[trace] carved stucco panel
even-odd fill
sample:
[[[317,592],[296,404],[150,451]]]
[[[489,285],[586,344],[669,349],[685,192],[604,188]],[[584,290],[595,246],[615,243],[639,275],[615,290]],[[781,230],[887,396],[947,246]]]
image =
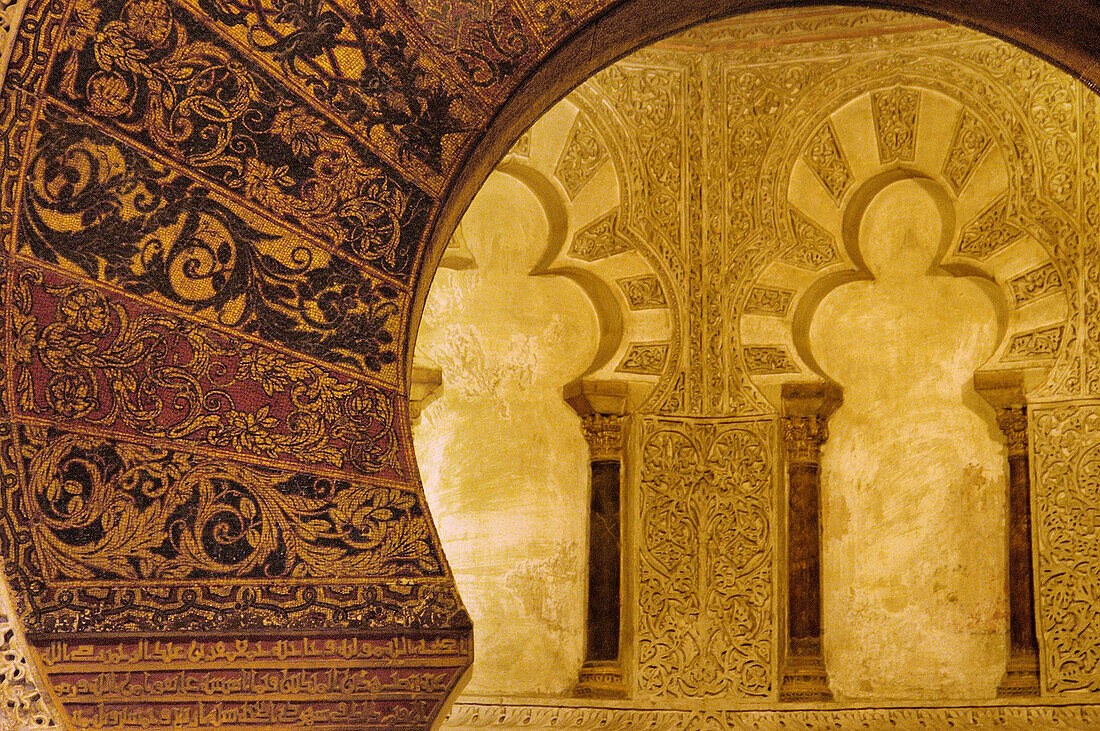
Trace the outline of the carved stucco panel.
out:
[[[640,424],[641,464],[638,525],[640,552],[637,628],[637,691],[644,696],[679,697],[769,698],[773,693],[775,650],[774,563],[775,549],[775,428],[773,419],[714,422],[648,417]]]
[[[1030,423],[1031,460],[1033,475],[1032,501],[1035,520],[1037,624],[1044,692],[1052,693],[1083,690],[1100,692],[1100,602],[1100,576],[1095,568],[1100,564],[1100,401],[1092,400],[1032,407]]]

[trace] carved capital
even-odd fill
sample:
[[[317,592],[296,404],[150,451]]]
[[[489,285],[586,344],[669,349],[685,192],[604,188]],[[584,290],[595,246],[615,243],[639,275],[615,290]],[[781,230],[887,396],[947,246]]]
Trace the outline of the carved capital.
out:
[[[1001,371],[980,371],[974,374],[974,389],[995,409],[997,422],[1006,439],[1009,457],[1025,456],[1028,450],[1027,433],[1027,410],[1025,394],[1028,382],[1035,380],[1035,375],[1021,369]]]
[[[623,416],[607,414],[590,414],[582,418],[582,430],[590,451],[590,457],[591,461],[610,460],[621,460],[623,447]]]
[[[1006,443],[1009,457],[1018,456],[1026,456],[1028,451],[1028,444],[1027,429],[1028,423],[1026,406],[999,408],[996,415],[998,424],[1006,437]]]
[[[789,462],[818,462],[821,447],[828,438],[827,420],[842,402],[841,391],[837,384],[829,382],[783,384],[782,395],[784,416],[782,420],[782,434]]]
[[[825,418],[814,416],[787,416],[782,419],[782,433],[789,461],[794,462],[819,462],[820,448],[828,438],[827,422]]]

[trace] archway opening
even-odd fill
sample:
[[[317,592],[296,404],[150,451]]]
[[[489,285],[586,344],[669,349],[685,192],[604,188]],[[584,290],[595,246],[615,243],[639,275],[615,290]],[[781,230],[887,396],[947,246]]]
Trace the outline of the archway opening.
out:
[[[797,527],[788,520],[785,388],[838,381],[849,394],[825,448],[820,487],[825,505],[822,597],[825,667],[838,678],[830,693],[836,701],[907,699],[929,704],[988,699],[1001,692],[1009,653],[1005,559],[1008,464],[998,414],[974,389],[974,372],[1023,373],[1028,397],[1051,392],[1068,373],[1061,337],[1074,319],[1065,259],[1035,212],[1065,207],[1074,195],[1057,171],[1069,172],[1067,129],[1086,135],[1086,123],[1043,127],[1052,112],[1019,106],[1015,99],[1076,98],[1079,115],[1094,98],[1079,82],[1001,41],[935,20],[893,12],[834,8],[760,13],[700,27],[641,50],[590,78],[518,139],[496,172],[521,180],[556,233],[532,243],[526,276],[578,283],[598,326],[585,336],[592,364],[576,365],[561,398],[586,404],[569,431],[584,436],[619,379],[639,381],[622,389],[621,520],[621,644],[613,682],[593,684],[584,670],[584,628],[571,629],[571,660],[551,694],[628,696],[658,702],[784,703],[785,659],[792,651],[786,591],[794,567],[785,550]],[[882,396],[878,385],[861,391],[838,362],[862,349],[892,365],[875,373],[929,413],[919,429],[951,469],[932,468],[915,435],[866,421],[866,402]],[[857,530],[863,540],[878,540],[899,569],[887,580],[880,565],[856,582],[854,566],[869,559],[868,547],[837,549],[847,528],[836,528],[844,485],[858,484],[862,495],[905,504],[889,521]],[[581,537],[559,568],[573,577],[574,618],[584,620],[588,541],[581,520],[596,480],[580,471],[567,531]],[[842,293],[892,284],[894,313],[872,321],[897,324],[894,353],[865,333],[865,307],[838,299]],[[914,486],[911,501],[851,472],[862,418],[865,453],[887,456]],[[845,603],[853,594],[914,619],[908,646],[890,641],[900,629],[880,623],[878,635]],[[547,690],[526,676],[519,685],[475,685],[455,721],[496,693],[512,694],[517,705]],[[954,564],[945,551],[918,580],[901,575],[946,532],[959,539]],[[921,372],[915,343],[926,335],[946,348],[921,357],[934,364]],[[913,394],[915,373],[944,401],[933,408]],[[465,224],[443,257],[457,263],[470,243]],[[495,638],[508,619],[485,615],[480,632]],[[553,560],[548,552],[538,559],[550,593]],[[1035,130],[1034,151],[1020,147],[1020,129]],[[845,337],[821,336],[826,320],[847,330]],[[874,594],[881,581],[902,582],[904,590]],[[1018,87],[1021,74],[1044,80],[1028,91]],[[934,318],[917,328],[922,301]],[[905,288],[934,289],[924,300]],[[448,470],[435,454],[429,470]],[[1052,173],[1034,176],[1035,159]],[[966,539],[981,545],[964,557]]]

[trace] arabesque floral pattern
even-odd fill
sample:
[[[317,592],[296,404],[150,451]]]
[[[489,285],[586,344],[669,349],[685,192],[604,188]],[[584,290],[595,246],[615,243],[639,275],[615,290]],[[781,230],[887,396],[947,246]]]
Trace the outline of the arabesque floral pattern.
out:
[[[242,577],[379,576],[436,574],[441,570],[431,545],[430,531],[415,495],[409,490],[216,460],[170,449],[26,425],[21,431],[22,457],[28,480],[25,508],[40,571],[46,580],[191,579],[230,576]]]
[[[53,78],[64,100],[109,124],[122,133],[200,171],[257,206],[351,255],[392,274],[406,274],[427,222],[431,202],[419,189],[402,181],[397,173],[330,121],[322,119],[238,53],[213,42],[213,37],[189,13],[162,0],[129,0],[125,2],[78,0],[75,19]]]
[[[380,474],[395,480],[405,475],[394,429],[394,395],[321,367],[187,321],[106,296],[98,290],[34,269],[21,271],[14,292],[12,357],[17,410],[37,417],[70,419],[143,437],[191,441],[258,457],[321,465],[363,474]]]
[[[393,331],[401,294],[396,287],[254,216],[248,217],[197,182],[143,156],[90,126],[76,123],[54,108],[48,108],[28,174],[20,236],[21,247],[39,260],[54,264],[67,263],[86,276],[119,285],[135,295],[151,296],[314,357],[377,373],[397,362]]]

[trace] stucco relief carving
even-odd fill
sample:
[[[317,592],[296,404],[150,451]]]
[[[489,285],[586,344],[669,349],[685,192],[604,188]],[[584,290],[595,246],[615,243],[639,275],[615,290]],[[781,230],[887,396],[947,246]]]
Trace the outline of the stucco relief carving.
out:
[[[616,369],[618,372],[658,376],[663,372],[667,360],[669,347],[669,343],[630,343],[624,357]]]
[[[871,94],[872,109],[879,150],[879,159],[883,164],[897,160],[912,161],[915,155],[916,133],[920,95],[916,90],[900,87],[877,91]]]
[[[5,616],[0,615],[0,729],[10,729],[14,731],[26,731],[32,729],[51,729],[56,728],[51,711],[37,686],[26,657],[25,645]]]
[[[781,253],[778,260],[800,267],[816,271],[839,261],[834,236],[804,214],[793,208],[790,212],[790,220],[795,240],[790,246]]]
[[[958,253],[978,259],[985,259],[1015,242],[1025,234],[1024,230],[1011,220],[1008,209],[1009,203],[1007,196],[1001,196],[965,226],[961,234],[957,249]]]
[[[616,227],[619,215],[616,211],[612,211],[601,218],[589,224],[575,235],[569,250],[569,255],[575,258],[590,262],[595,261],[631,250],[630,242],[617,234]]]
[[[1094,527],[1100,520],[1100,401],[1072,402],[1031,407],[1031,460],[1033,472],[1033,500],[1035,521],[1037,618],[1043,687],[1046,692],[1100,691],[1100,606],[1094,600],[1100,590],[1100,578],[1095,567],[1100,565],[1100,539]]]
[[[15,33],[18,28],[27,4],[27,0],[4,0],[0,5],[0,82],[4,79],[6,74],[8,63],[15,40]]]
[[[992,137],[981,120],[969,110],[964,110],[959,116],[950,148],[943,167],[943,174],[957,193],[967,184],[972,173],[992,142]]]
[[[773,586],[775,544],[773,499],[775,420],[704,422],[648,417],[642,423],[640,505],[641,557],[639,581],[638,656],[638,689],[643,695],[670,697],[768,697],[773,693],[775,640]]]
[[[875,40],[862,39],[722,50],[700,65],[672,46],[649,48],[586,83],[584,93],[606,103],[593,112],[613,130],[614,147],[640,150],[657,135],[671,155],[664,168],[643,155],[622,162],[624,199],[618,224],[645,233],[646,244],[667,265],[669,292],[683,336],[669,352],[670,372],[658,387],[660,411],[684,414],[767,413],[770,408],[749,378],[750,362],[765,370],[756,354],[790,352],[795,366],[752,377],[778,378],[810,374],[788,339],[771,337],[777,320],[790,320],[805,289],[787,284],[784,273],[769,274],[774,263],[827,275],[851,266],[834,220],[822,215],[824,202],[788,204],[789,173],[800,159],[835,204],[868,178],[867,159],[885,166],[901,161],[924,170],[956,195],[973,198],[960,208],[959,232],[948,256],[977,261],[1016,307],[1042,302],[1050,313],[1013,320],[998,359],[1006,361],[1016,336],[1063,325],[1059,347],[1041,354],[1045,365],[1055,364],[1047,391],[1077,387],[1084,365],[1071,353],[1076,344],[1076,260],[1085,211],[1054,206],[1054,190],[1046,178],[1069,176],[1069,188],[1077,190],[1076,176],[1047,145],[1057,120],[1087,143],[1088,134],[1074,116],[1065,117],[1064,88],[1053,71],[1013,49],[959,30],[942,27]],[[865,94],[869,137],[851,138],[850,122],[825,121],[825,117]],[[718,263],[727,270],[723,294],[712,292],[698,273]],[[982,201],[975,193],[992,175],[1003,194]],[[1054,271],[1043,285],[1024,280],[1028,271]],[[686,193],[676,201],[669,195],[686,175]],[[930,133],[921,115],[933,115],[941,130]],[[693,130],[685,123],[701,114],[704,122]],[[897,53],[871,56],[869,51],[888,47]],[[852,158],[851,144],[871,145]],[[928,134],[941,135],[940,143],[920,142]],[[1037,91],[1054,83],[1058,94]],[[724,384],[713,380],[724,367]],[[894,94],[895,108],[883,103]],[[723,192],[718,207],[713,191]]]
[[[1057,355],[1062,341],[1063,326],[1054,326],[1046,328],[1023,332],[1014,336],[1011,341],[1004,357],[1005,361],[1018,361],[1038,359],[1050,359]]]
[[[456,704],[444,728],[459,730],[486,728],[564,728],[577,729],[642,728],[652,731],[686,731],[700,729],[719,731],[756,731],[762,729],[797,728],[931,729],[942,731],[949,729],[999,727],[1054,731],[1070,728],[1092,728],[1100,725],[1100,710],[1092,706],[1038,707],[1018,706],[984,707],[980,706],[913,708],[803,710],[655,710],[611,707],[550,707],[539,705],[505,705],[472,702]]]
[[[621,113],[633,127],[644,128],[657,147],[644,164],[644,176],[630,177],[632,188],[624,208],[648,211],[642,219],[630,216],[629,224],[652,234],[652,248],[666,253],[675,284],[668,294],[683,302],[692,301],[682,322],[691,324],[691,358],[681,358],[678,341],[670,347],[670,361],[700,364],[694,373],[673,372],[669,379],[672,397],[663,403],[668,410],[716,413],[726,408],[743,414],[767,409],[738,370],[739,333],[724,318],[741,303],[763,265],[783,240],[779,227],[764,225],[770,205],[767,192],[760,193],[758,181],[777,178],[770,169],[754,176],[783,114],[810,88],[833,100],[834,91],[854,81],[822,81],[829,75],[801,62],[810,54],[828,55],[833,59],[823,64],[834,71],[852,64],[846,55],[884,49],[911,49],[926,43],[958,40],[960,31],[940,28],[920,37],[909,34],[872,46],[865,40],[822,41],[812,50],[788,46],[749,51],[740,60],[782,62],[782,68],[747,70],[748,63],[731,69],[716,63],[704,70],[697,65],[669,69],[654,60],[652,68],[636,65],[628,75],[635,79],[619,86],[619,98],[631,111]],[[1016,105],[1032,116],[1022,122],[1007,113],[991,115],[1014,136],[1024,140],[1033,129],[1043,141],[1037,154],[1025,149],[1012,172],[1066,207],[1058,211],[1037,200],[1030,187],[1017,191],[1024,199],[1020,207],[1030,229],[1041,229],[1064,274],[1070,303],[1084,302],[1084,315],[1073,312],[1074,321],[1067,324],[1055,354],[1060,358],[1047,393],[1097,392],[1100,388],[1100,356],[1097,352],[1100,300],[1095,263],[1086,266],[1088,292],[1077,298],[1079,246],[1095,247],[1096,189],[1095,109],[1081,104],[1092,124],[1077,125],[1078,89],[1050,77],[1050,73],[1016,50],[989,41],[972,44],[978,51],[934,51],[967,59],[975,76],[1012,80],[1027,97]],[[742,89],[753,98],[751,119],[729,124],[729,141],[709,133],[702,139],[687,140],[678,122],[665,126],[661,117],[681,115],[684,98],[692,115],[697,109],[744,109],[735,96]],[[683,176],[707,166],[689,164],[685,158],[698,154],[728,162],[721,186],[692,184],[693,196],[705,187],[707,199],[690,210],[696,232],[687,237],[682,228],[684,210],[678,204]],[[731,264],[729,295],[715,296],[728,282],[696,289],[685,275],[684,259],[703,235],[707,235],[706,264]],[[532,25],[554,38],[569,12],[580,18],[573,2],[553,4],[532,13]],[[447,115],[436,128],[452,138],[461,121],[449,120],[454,91],[431,85]],[[452,143],[443,151],[439,140],[422,140],[431,159],[407,165],[437,166],[454,157]],[[943,84],[963,87],[980,105],[991,87],[955,78]],[[425,70],[405,64],[409,93],[418,97]],[[861,72],[877,84],[894,83],[886,76],[900,67],[894,61],[872,74]],[[703,724],[719,714],[685,714],[690,723]],[[417,140],[417,124],[400,125],[408,139]],[[710,119],[715,128],[725,128],[726,119],[717,114]],[[691,97],[681,82],[685,74],[693,76]],[[804,28],[813,31],[833,21],[810,21]],[[712,196],[723,194],[727,210],[719,210]],[[1072,151],[1079,138],[1084,141],[1082,160]],[[948,721],[967,717],[966,712],[947,712]],[[914,75],[932,74],[934,65],[914,71]],[[697,212],[706,214],[706,224],[695,224]],[[1090,261],[1096,262],[1096,250],[1086,248]],[[27,58],[48,57],[45,52],[25,54]],[[1079,176],[1079,169],[1094,180],[1089,184]],[[431,176],[426,183],[429,187],[440,184]],[[727,312],[720,309],[723,303],[733,303]],[[876,712],[859,712],[861,720]],[[767,38],[772,32],[753,30]]]
[[[659,280],[655,275],[643,275],[641,276],[618,279],[618,283],[624,294],[631,309],[638,310],[666,307],[668,304]]]
[[[554,174],[564,185],[570,197],[574,198],[593,176],[598,168],[608,158],[603,145],[584,113],[577,115],[569,141],[563,151]]]
[[[839,202],[847,191],[853,180],[852,172],[837,139],[836,133],[831,123],[825,123],[818,131],[811,140],[803,158],[834,199]]]
[[[1011,280],[1009,284],[1017,304],[1023,304],[1063,290],[1063,284],[1057,268],[1053,264],[1049,263],[1024,273]]]
[[[744,348],[745,367],[750,375],[800,373],[800,369],[789,350],[781,346],[753,346]]]
[[[790,306],[795,294],[793,290],[780,287],[757,286],[751,290],[743,309],[744,314],[753,314],[772,315],[781,317],[788,314]]]

